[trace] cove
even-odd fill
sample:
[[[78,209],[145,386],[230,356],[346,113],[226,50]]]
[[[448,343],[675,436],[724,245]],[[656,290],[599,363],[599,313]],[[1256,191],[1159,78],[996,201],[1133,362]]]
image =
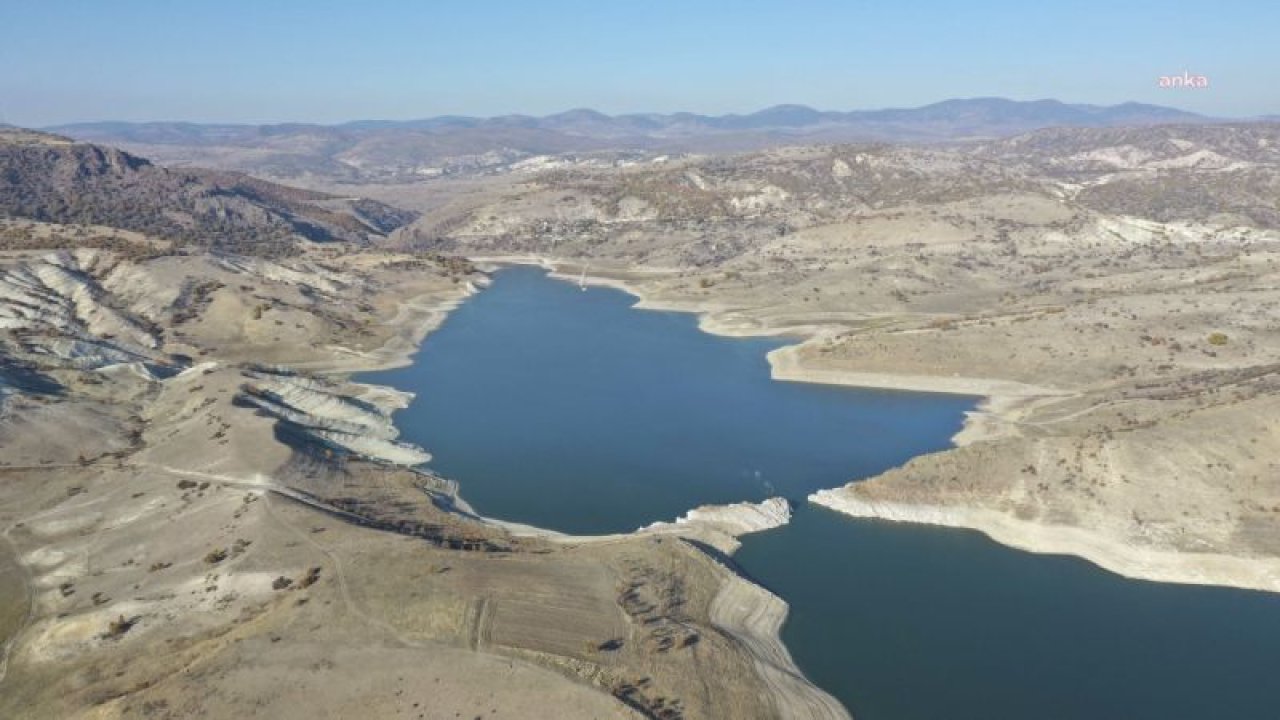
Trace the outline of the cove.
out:
[[[841,700],[861,720],[1084,718],[1274,718],[1280,705],[1280,597],[1260,593],[1130,581],[1074,558],[1033,555],[999,546],[978,533],[848,518],[802,502],[809,493],[898,465],[915,455],[945,448],[975,400],[956,396],[884,392],[770,381],[764,353],[784,343],[776,339],[725,339],[699,332],[691,315],[633,310],[634,298],[618,291],[561,283],[530,267],[496,272],[492,287],[466,301],[424,343],[412,366],[357,378],[416,392],[415,402],[395,416],[403,436],[434,453],[431,469],[459,481],[464,497],[482,514],[573,533],[619,532],[675,517],[700,504],[734,502],[783,495],[797,504],[790,526],[746,537],[735,559],[744,572],[792,605],[782,636],[806,676]]]

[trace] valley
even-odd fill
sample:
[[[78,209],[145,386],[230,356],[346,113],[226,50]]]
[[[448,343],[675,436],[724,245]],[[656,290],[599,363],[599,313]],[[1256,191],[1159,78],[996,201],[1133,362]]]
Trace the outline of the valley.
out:
[[[959,143],[774,146],[743,152],[644,153],[597,162],[551,152],[546,162],[424,179],[312,171],[294,188],[235,174],[255,168],[234,157],[216,171],[160,167],[128,153],[37,133],[0,131],[0,330],[1,625],[6,649],[0,708],[12,717],[326,716],[477,713],[531,717],[844,717],[842,704],[804,679],[778,638],[787,603],[720,562],[745,533],[778,525],[776,509],[704,510],[691,521],[600,540],[564,538],[487,520],[468,512],[466,484],[417,469],[434,449],[403,439],[394,419],[412,398],[351,376],[398,366],[505,262],[538,263],[570,281],[620,286],[642,298],[638,307],[696,313],[700,328],[719,335],[778,338],[768,360],[775,380],[983,395],[953,443],[868,479],[815,492],[807,500],[856,517],[977,529],[1012,548],[1079,556],[1129,578],[1280,591],[1280,497],[1276,304],[1280,301],[1279,124],[1199,122],[1179,125],[1058,128]],[[673,626],[699,639],[685,646],[651,634]]]

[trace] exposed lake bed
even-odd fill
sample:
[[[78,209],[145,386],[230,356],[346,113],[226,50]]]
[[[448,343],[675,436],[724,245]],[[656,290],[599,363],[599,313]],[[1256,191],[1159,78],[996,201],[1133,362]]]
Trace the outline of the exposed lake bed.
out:
[[[960,395],[893,392],[771,381],[765,355],[786,344],[779,338],[724,339],[698,332],[695,317],[670,312],[632,312],[633,298],[615,290],[552,281],[536,268],[499,271],[492,287],[457,308],[423,346],[412,366],[359,378],[412,391],[419,398],[396,417],[405,436],[435,454],[430,468],[461,483],[463,495],[481,514],[580,535],[624,532],[681,515],[694,506],[787,497],[797,510],[789,526],[747,538],[735,560],[749,576],[781,595],[793,607],[782,637],[805,674],[862,717],[1073,717],[1126,707],[1125,717],[1195,717],[1196,699],[1229,693],[1242,712],[1275,702],[1256,673],[1275,663],[1280,633],[1280,603],[1271,595],[1213,588],[1186,588],[1125,580],[1076,559],[1027,555],[997,545],[975,533],[845,518],[804,503],[809,494],[897,466],[920,454],[947,448],[977,399]],[[1226,606],[1251,619],[1225,628],[1217,620]],[[1161,670],[1172,649],[1180,657],[1174,673]],[[1169,677],[1179,677],[1177,692],[1161,692]],[[1227,661],[1242,664],[1239,672],[1222,672]],[[1020,677],[1017,691],[1007,689],[1010,674]],[[969,632],[946,636],[943,625]]]

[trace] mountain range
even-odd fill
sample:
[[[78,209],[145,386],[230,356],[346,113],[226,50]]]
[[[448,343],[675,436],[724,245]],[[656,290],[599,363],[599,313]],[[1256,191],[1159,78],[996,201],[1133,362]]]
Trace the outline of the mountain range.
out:
[[[915,108],[833,112],[797,105],[779,105],[749,114],[705,115],[690,113],[608,115],[591,109],[578,109],[546,116],[510,115],[495,117],[444,116],[414,120],[363,120],[334,125],[291,123],[262,125],[173,122],[105,122],[64,125],[45,129],[81,140],[118,146],[168,165],[191,164],[289,180],[313,178],[325,183],[417,179],[460,173],[493,171],[536,156],[590,153],[710,153],[754,150],[784,145],[859,142],[945,143],[1002,138],[1051,127],[1097,128],[1209,123],[1219,120],[1170,107],[1133,103],[1106,106],[1066,103],[1055,100],[1018,101],[1000,98],[952,99]]]
[[[767,131],[810,131],[832,128],[859,128],[873,134],[897,133],[944,137],[1025,130],[1053,126],[1105,127],[1109,126],[1208,121],[1207,117],[1170,107],[1129,102],[1110,106],[1065,103],[1057,100],[1016,101],[1000,98],[954,99],[914,108],[849,111],[822,111],[803,105],[781,104],[748,114],[705,115],[686,112],[607,115],[596,110],[581,108],[539,117],[519,114],[490,117],[450,115],[408,120],[361,120],[333,125],[286,123],[265,125],[207,124],[180,122],[98,122],[61,125],[44,129],[77,137],[125,139],[136,142],[160,143],[217,142],[240,138],[286,135],[319,130],[360,133],[394,130],[429,131],[492,129],[548,130],[590,137],[669,137],[714,132]]]

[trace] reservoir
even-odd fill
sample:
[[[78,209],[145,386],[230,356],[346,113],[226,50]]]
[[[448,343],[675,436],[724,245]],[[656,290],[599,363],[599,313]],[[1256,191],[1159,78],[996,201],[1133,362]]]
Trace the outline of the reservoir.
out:
[[[786,342],[778,339],[728,339],[701,333],[692,315],[632,310],[635,299],[620,291],[555,282],[538,269],[519,267],[496,272],[493,286],[462,304],[424,344],[412,366],[358,377],[416,393],[416,400],[395,416],[403,436],[434,453],[430,468],[460,482],[462,494],[481,514],[577,534],[623,532],[680,515],[697,505],[788,497],[797,510],[790,526],[746,537],[735,559],[746,574],[789,601],[792,609],[782,637],[806,676],[841,700],[859,720],[1083,718],[1274,718],[1280,705],[1280,595],[1128,581],[1075,558],[1027,554],[999,546],[974,532],[851,519],[803,502],[808,493],[883,471],[916,455],[946,448],[975,398],[852,389],[771,381],[764,354]]]
[[[781,637],[808,678],[840,699],[858,720],[1074,720],[1089,719],[1150,720],[1256,719],[1280,717],[1280,596],[1229,589],[1134,581],[1114,575],[1078,558],[1029,554],[1001,546],[974,531],[854,519],[817,506],[799,506],[789,527],[746,537],[735,559],[758,581],[788,601],[792,608]],[[797,561],[805,557],[822,557],[822,563]]]
[[[394,416],[403,436],[432,452],[431,469],[462,483],[462,496],[481,514],[575,534],[629,532],[658,520],[673,520],[698,505],[762,500],[778,495],[800,502],[812,492],[891,468],[918,454],[947,448],[975,398],[841,388],[770,380],[766,352],[787,343],[778,339],[727,339],[700,332],[693,314],[632,310],[635,298],[620,291],[551,280],[538,268],[518,267],[497,272],[492,286],[461,305],[423,345],[412,366],[359,378],[415,392],[417,400]]]

